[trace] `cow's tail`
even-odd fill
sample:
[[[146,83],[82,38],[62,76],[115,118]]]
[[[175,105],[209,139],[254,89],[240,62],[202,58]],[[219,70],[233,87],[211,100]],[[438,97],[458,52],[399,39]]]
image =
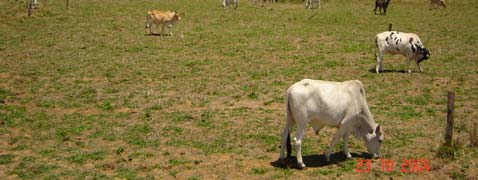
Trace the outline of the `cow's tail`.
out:
[[[291,152],[292,150],[291,145],[290,132],[294,123],[294,121],[291,108],[290,97],[290,92],[287,93],[286,104],[286,125],[283,131],[282,138],[281,149],[286,148],[286,152],[287,156],[285,157],[290,158],[291,156]],[[283,152],[283,150],[282,149],[281,152],[281,156]]]
[[[375,53],[375,58],[379,57],[378,56],[379,48],[378,41],[379,37],[378,34],[375,38],[375,42],[374,40],[375,46],[375,52],[374,55]],[[389,29],[391,29],[391,26],[389,26]]]
[[[286,146],[286,150],[287,158],[291,158],[291,153],[292,149],[291,146],[290,131],[292,127],[291,127],[293,123],[291,111],[289,102],[287,102],[287,106],[288,112],[286,126],[287,133]]]
[[[146,17],[145,29],[148,28],[149,17],[149,13]]]
[[[150,28],[151,24],[150,14],[149,10],[146,17],[145,29]]]

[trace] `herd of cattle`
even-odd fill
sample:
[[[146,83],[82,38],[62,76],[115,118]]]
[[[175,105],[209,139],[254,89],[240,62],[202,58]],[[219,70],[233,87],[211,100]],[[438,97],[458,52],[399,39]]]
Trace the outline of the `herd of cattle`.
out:
[[[368,107],[365,94],[365,90],[362,84],[359,80],[355,80],[342,82],[335,82],[318,80],[304,79],[290,86],[287,91],[286,106],[286,125],[283,131],[280,149],[280,160],[284,163],[285,155],[285,150],[287,150],[287,158],[291,158],[291,142],[290,133],[294,125],[296,125],[295,135],[292,139],[295,147],[297,162],[300,168],[304,168],[301,152],[301,147],[306,128],[310,125],[317,134],[325,126],[338,128],[336,135],[333,137],[326,155],[327,161],[329,161],[332,149],[341,137],[344,142],[344,152],[347,158],[351,158],[348,148],[348,137],[351,135],[363,139],[368,152],[374,157],[379,157],[380,146],[384,138],[384,134],[382,128],[375,121]],[[408,73],[412,72],[411,71],[408,64],[413,60],[420,72],[424,72],[420,63],[430,57],[430,52],[425,48],[418,35],[412,33],[408,33],[393,31],[386,31],[376,35],[375,40],[375,53],[377,62],[376,69],[376,73],[382,72],[382,61],[385,53],[394,54],[401,54],[407,58],[406,62]],[[168,36],[173,36],[171,28],[175,23],[181,20],[179,12],[151,10],[147,12],[145,28],[149,30],[149,34],[154,34],[151,29],[152,25],[162,26],[161,37],[164,33],[164,26],[168,27],[169,32]],[[385,14],[391,0],[376,0],[374,12],[378,9],[381,14]],[[431,7],[446,7],[444,0],[431,0]],[[305,8],[312,8],[313,0],[306,0]],[[222,7],[230,5],[230,0],[223,0]],[[238,0],[232,0],[235,10],[238,6]],[[320,7],[320,0],[316,0],[316,4]],[[266,0],[258,0],[261,2],[266,2]],[[268,0],[271,2],[278,0]]]
[[[310,125],[317,134],[325,126],[338,128],[336,135],[333,137],[326,155],[327,162],[329,161],[332,149],[341,137],[344,142],[344,152],[347,158],[351,158],[348,148],[348,137],[351,135],[363,139],[368,152],[374,157],[378,157],[381,144],[384,138],[384,134],[382,128],[375,121],[370,111],[366,101],[365,90],[362,84],[359,80],[340,82],[336,82],[317,80],[305,79],[292,85],[287,91],[286,114],[287,121],[282,136],[279,160],[285,164],[285,150],[287,150],[287,158],[291,158],[291,142],[290,133],[294,125],[296,125],[295,135],[292,140],[297,154],[296,157],[299,168],[304,168],[306,167],[302,160],[301,147],[306,128]],[[407,33],[395,31],[386,31],[376,35],[375,40],[375,53],[377,62],[376,69],[376,73],[382,72],[382,61],[385,53],[394,54],[400,54],[406,57],[407,72],[411,73],[409,65],[413,59],[419,71],[424,72],[420,63],[430,57],[430,52],[425,48],[418,35],[411,33]],[[152,35],[151,27],[153,24],[162,26],[161,36],[164,30],[164,26],[169,27],[169,35],[172,36],[170,29],[172,25],[181,19],[177,12],[150,10],[147,15],[146,27]],[[376,0],[374,12],[379,9],[380,14],[385,14],[391,0]],[[431,0],[431,7],[441,6],[445,7],[445,0]],[[313,0],[306,0],[305,8],[312,9]],[[226,7],[230,4],[230,0],[223,0],[222,7]],[[238,0],[233,0],[234,9],[238,8]],[[320,0],[316,0],[316,4],[320,7]],[[258,0],[263,3],[267,0]]]

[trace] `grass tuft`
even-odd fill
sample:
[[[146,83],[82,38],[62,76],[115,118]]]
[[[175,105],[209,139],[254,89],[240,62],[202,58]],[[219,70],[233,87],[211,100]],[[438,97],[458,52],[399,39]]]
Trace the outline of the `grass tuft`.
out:
[[[443,159],[454,160],[456,159],[458,155],[458,151],[459,151],[464,148],[463,147],[462,143],[457,139],[457,140],[452,141],[452,143],[450,144],[445,143],[440,146],[437,151],[436,156]]]

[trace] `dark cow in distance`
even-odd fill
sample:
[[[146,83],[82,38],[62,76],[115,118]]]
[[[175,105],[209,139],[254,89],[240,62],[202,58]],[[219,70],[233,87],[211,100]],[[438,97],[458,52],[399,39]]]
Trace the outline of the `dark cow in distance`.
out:
[[[379,9],[379,13],[382,15],[386,15],[386,12],[390,2],[392,1],[390,0],[376,0],[375,3],[374,14],[376,14],[377,7]],[[383,12],[382,14],[382,10],[383,8]]]

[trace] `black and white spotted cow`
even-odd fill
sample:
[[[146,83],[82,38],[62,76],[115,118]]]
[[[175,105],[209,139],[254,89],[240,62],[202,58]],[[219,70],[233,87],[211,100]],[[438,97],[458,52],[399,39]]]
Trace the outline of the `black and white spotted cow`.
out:
[[[425,48],[417,34],[410,33],[406,33],[395,31],[387,31],[377,34],[375,38],[376,49],[375,53],[377,61],[376,72],[379,73],[382,69],[382,62],[384,54],[387,53],[394,55],[395,54],[401,54],[407,58],[407,69],[409,74],[411,71],[409,65],[411,60],[415,60],[415,62],[420,72],[423,72],[423,68],[420,66],[420,62],[429,58],[431,53]]]

